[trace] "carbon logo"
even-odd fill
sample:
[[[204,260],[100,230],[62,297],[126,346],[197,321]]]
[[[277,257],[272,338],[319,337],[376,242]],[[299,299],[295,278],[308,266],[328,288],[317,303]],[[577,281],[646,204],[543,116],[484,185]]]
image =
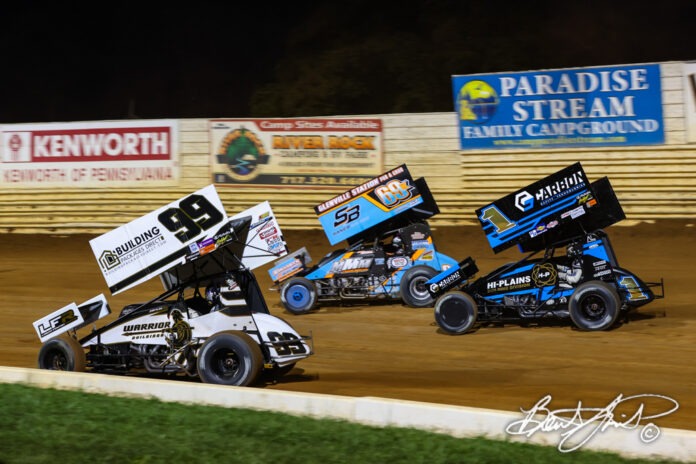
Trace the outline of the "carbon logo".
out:
[[[530,210],[534,205],[534,197],[526,191],[522,191],[515,196],[515,207],[524,212]]]

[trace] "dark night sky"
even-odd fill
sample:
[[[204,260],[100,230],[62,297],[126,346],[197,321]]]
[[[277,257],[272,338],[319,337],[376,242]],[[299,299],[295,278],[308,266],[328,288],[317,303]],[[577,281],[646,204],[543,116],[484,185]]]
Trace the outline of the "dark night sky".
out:
[[[260,89],[274,88],[264,106],[273,111],[273,99],[284,93],[320,94],[319,85],[336,86],[322,91],[326,95],[350,95],[352,86],[366,87],[362,98],[335,98],[336,104],[310,105],[294,114],[277,110],[276,116],[308,116],[332,114],[451,111],[450,75],[458,74],[696,59],[696,1],[668,0],[645,5],[622,0],[548,1],[505,2],[493,0],[419,0],[396,2],[372,0],[269,2],[190,2],[190,6],[142,0],[138,2],[82,3],[23,1],[1,7],[0,123],[146,118],[253,117],[252,95]],[[408,91],[422,92],[421,98],[403,98]],[[400,77],[407,76],[411,84],[401,86]],[[296,70],[299,62],[304,63],[302,76]],[[311,79],[313,71],[326,80]]]

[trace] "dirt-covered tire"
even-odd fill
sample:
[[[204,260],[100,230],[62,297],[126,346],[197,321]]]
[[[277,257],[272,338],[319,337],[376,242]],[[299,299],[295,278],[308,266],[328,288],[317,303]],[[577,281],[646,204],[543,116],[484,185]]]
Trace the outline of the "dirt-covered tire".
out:
[[[86,357],[85,350],[76,339],[66,334],[64,334],[47,341],[43,344],[39,352],[38,359],[38,367],[42,369],[81,372],[84,372],[86,367]]]
[[[437,324],[444,332],[454,335],[463,334],[471,330],[477,320],[478,310],[477,304],[471,296],[461,291],[450,291],[436,300],[435,305],[435,319]]]
[[[579,285],[572,295],[569,301],[568,308],[571,319],[578,329],[586,331],[597,331],[606,330],[613,326],[617,319],[620,311],[621,301],[615,288],[607,283],[600,281],[589,281]]]
[[[231,331],[216,333],[205,341],[198,352],[197,367],[199,376],[204,383],[218,384],[232,386],[249,386],[256,381],[263,366],[263,357],[260,347],[250,336],[243,332]]]
[[[427,281],[438,273],[436,270],[428,266],[419,265],[411,268],[405,271],[400,282],[400,292],[401,298],[406,305],[416,308],[432,306],[433,299],[428,290]]]
[[[292,277],[287,282],[282,285],[280,292],[281,301],[284,307],[291,313],[297,315],[304,314],[310,311],[315,307],[317,299],[317,292],[315,284],[305,277]]]

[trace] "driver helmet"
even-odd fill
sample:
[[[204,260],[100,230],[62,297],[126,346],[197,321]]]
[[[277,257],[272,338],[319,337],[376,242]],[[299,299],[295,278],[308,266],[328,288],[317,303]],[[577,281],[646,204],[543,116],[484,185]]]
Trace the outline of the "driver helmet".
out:
[[[206,288],[205,295],[206,300],[213,306],[219,304],[220,300],[220,290],[218,286],[213,283]]]
[[[399,235],[395,235],[392,241],[392,244],[396,247],[401,247],[403,243],[403,242],[400,236]]]
[[[582,244],[574,243],[567,245],[566,253],[568,257],[578,257],[582,255],[582,251],[583,247]]]

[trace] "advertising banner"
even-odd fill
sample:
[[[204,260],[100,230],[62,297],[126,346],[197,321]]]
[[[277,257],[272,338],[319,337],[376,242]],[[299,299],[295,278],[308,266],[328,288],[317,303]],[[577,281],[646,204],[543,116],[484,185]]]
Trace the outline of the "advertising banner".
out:
[[[210,121],[211,159],[213,183],[240,186],[252,186],[267,185],[317,188],[359,184],[382,172],[383,160],[382,137],[382,121],[378,119],[221,119]]]
[[[178,123],[174,120],[130,120],[126,121],[86,122],[0,125],[0,187],[53,188],[63,186],[72,188],[91,187],[121,187],[142,185],[145,181],[149,186],[160,185],[175,185],[179,178],[178,149]]]
[[[683,72],[685,81],[684,84],[684,106],[686,126],[686,138],[688,143],[696,143],[696,62],[684,63],[684,70]]]
[[[665,143],[659,64],[633,65],[454,76],[452,78],[454,103],[459,122],[458,126],[461,149],[561,148],[566,147],[644,145]]]

